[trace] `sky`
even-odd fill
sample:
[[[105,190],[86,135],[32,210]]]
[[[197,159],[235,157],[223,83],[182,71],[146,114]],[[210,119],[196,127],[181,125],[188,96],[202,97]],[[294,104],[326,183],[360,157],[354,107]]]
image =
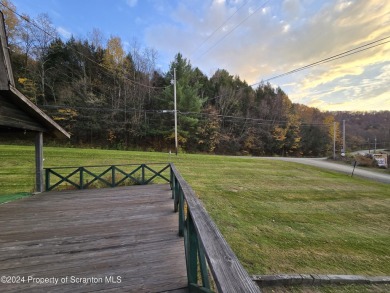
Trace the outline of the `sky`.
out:
[[[268,81],[274,86],[280,86],[293,102],[315,107],[323,111],[371,111],[390,110],[390,1],[383,0],[210,0],[34,0],[11,0],[19,13],[24,13],[34,18],[41,13],[47,13],[60,36],[65,40],[72,36],[84,39],[97,27],[107,39],[111,36],[119,36],[127,52],[136,43],[144,48],[154,48],[158,53],[157,65],[162,72],[166,72],[178,51],[210,78],[217,69],[225,69],[233,76],[238,76],[252,85],[296,69],[359,47],[366,50]],[[374,48],[360,47],[373,42]]]

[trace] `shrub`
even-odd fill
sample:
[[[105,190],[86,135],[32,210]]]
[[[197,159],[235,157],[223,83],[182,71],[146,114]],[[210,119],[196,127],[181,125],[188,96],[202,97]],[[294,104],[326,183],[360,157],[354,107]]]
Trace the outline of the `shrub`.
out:
[[[368,167],[374,167],[377,165],[375,159],[374,160],[370,154],[362,155],[358,154],[354,156],[355,161],[357,161],[357,163],[359,166]]]

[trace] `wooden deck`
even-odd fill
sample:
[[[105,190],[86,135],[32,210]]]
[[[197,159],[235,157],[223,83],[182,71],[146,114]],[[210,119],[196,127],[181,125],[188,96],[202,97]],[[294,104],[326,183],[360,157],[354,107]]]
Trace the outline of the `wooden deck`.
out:
[[[183,238],[178,237],[178,216],[174,212],[169,185],[156,184],[152,185],[62,192],[50,192],[6,204],[0,205],[0,276],[6,276],[0,283],[0,292],[177,292],[187,292],[187,282]],[[7,284],[7,282],[19,282],[18,284]]]

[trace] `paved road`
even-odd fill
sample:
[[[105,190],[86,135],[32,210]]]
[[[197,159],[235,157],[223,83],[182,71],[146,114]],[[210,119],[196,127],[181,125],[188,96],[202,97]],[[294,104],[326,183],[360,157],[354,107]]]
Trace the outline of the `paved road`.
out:
[[[268,157],[265,159],[275,160],[279,160],[304,164],[318,167],[332,170],[348,174],[352,174],[353,166],[351,165],[345,165],[329,161],[325,158],[297,158],[275,157]],[[366,169],[360,168],[362,167],[357,166],[354,172],[354,176],[358,176],[390,184],[390,175],[373,171]]]

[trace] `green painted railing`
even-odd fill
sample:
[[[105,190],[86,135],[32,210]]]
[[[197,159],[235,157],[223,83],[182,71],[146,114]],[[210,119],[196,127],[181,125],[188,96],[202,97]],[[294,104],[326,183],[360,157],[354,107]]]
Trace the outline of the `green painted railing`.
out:
[[[64,183],[67,188],[86,189],[98,185],[101,187],[115,187],[126,184],[137,185],[142,185],[149,184],[157,178],[161,178],[165,182],[170,182],[169,178],[169,169],[170,165],[166,163],[155,163],[151,164],[135,164],[113,165],[73,167],[65,167],[45,168],[45,182],[46,192],[58,188],[64,188]],[[156,171],[149,166],[151,165],[155,166],[160,165],[164,166],[158,171]]]
[[[177,170],[174,164],[170,164],[172,196],[174,200],[174,211],[179,213],[179,235],[184,237],[185,252],[188,282],[190,292],[213,292],[213,289],[220,293],[231,292],[260,292],[259,288],[253,281],[242,266],[219,230],[202,205],[192,189],[185,181]],[[209,281],[211,277],[214,282]],[[212,283],[216,285],[212,288]]]
[[[66,185],[79,189],[88,188],[98,183],[106,187],[116,187],[128,181],[132,184],[144,185],[150,183],[158,178],[162,181],[170,183],[174,202],[174,211],[178,213],[179,236],[184,237],[185,253],[189,292],[217,292],[221,293],[234,292],[260,292],[259,287],[254,283],[240,263],[217,227],[204,208],[192,189],[186,182],[172,163],[168,164],[165,163],[159,171],[152,169],[149,164],[133,165],[135,164],[102,166],[67,167],[45,168],[46,187],[47,191]]]

